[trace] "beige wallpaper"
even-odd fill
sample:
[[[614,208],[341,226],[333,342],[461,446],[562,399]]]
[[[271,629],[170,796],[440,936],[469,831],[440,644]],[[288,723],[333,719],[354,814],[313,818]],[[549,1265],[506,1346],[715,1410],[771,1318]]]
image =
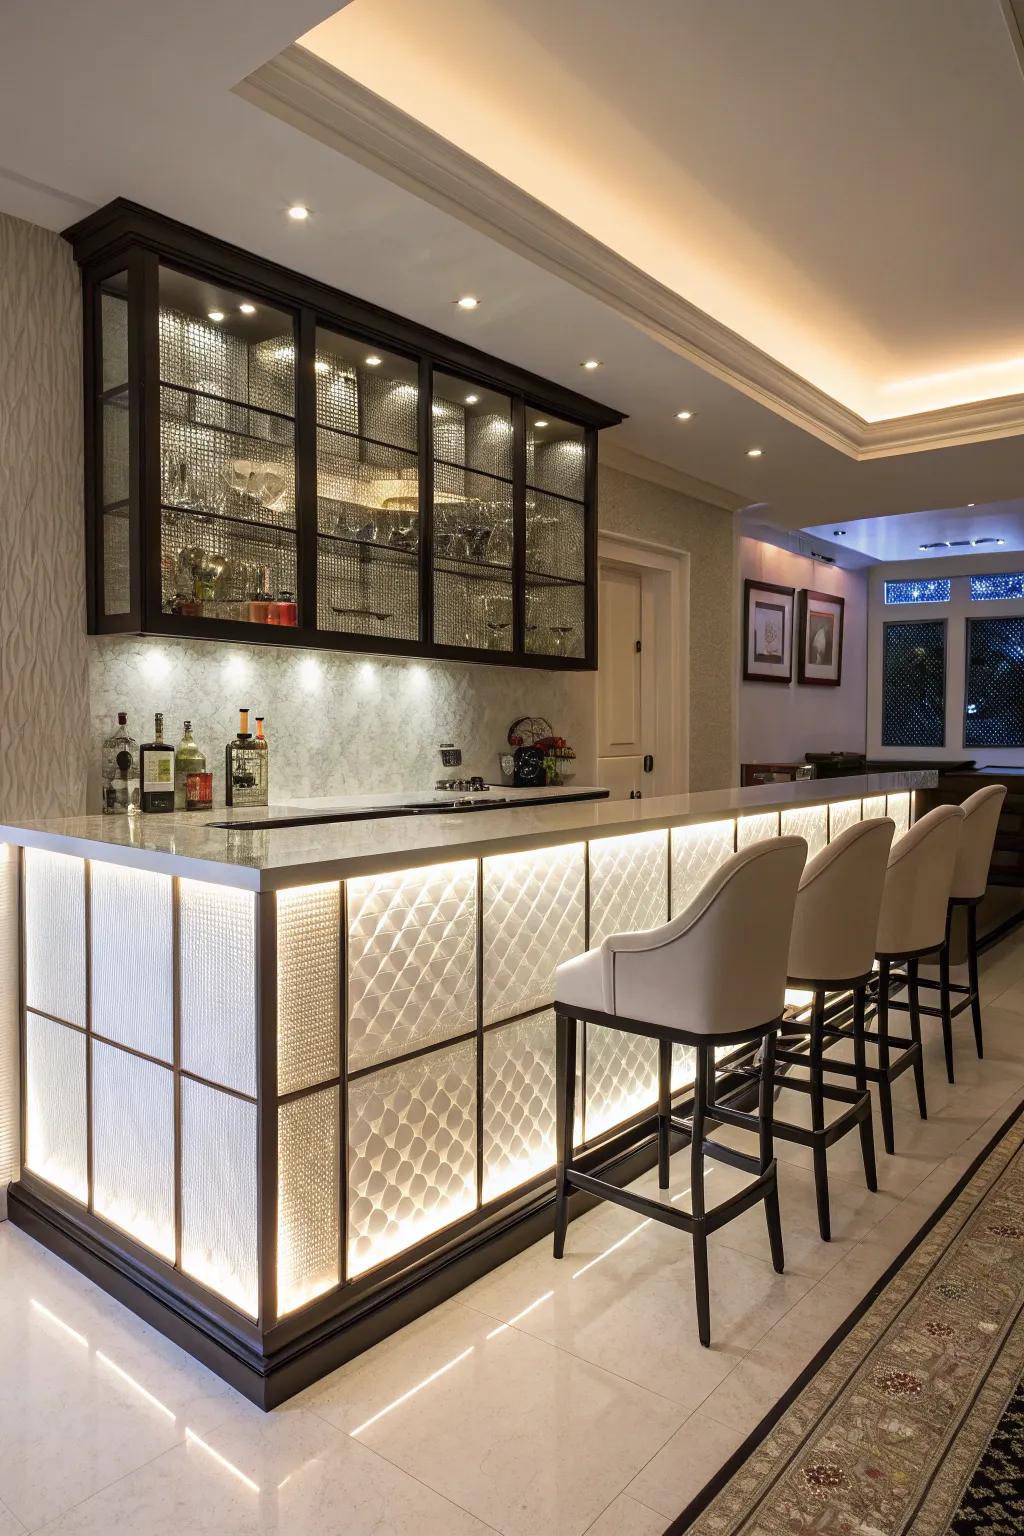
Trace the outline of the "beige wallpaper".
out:
[[[83,562],[80,304],[78,277],[67,245],[52,233],[0,214],[0,816],[62,815],[85,808],[85,768],[91,751]],[[13,876],[5,855],[0,912],[0,1214],[4,1215],[6,1181],[15,1174],[17,1157],[16,1018],[12,1002],[16,980],[16,945],[13,941]]]

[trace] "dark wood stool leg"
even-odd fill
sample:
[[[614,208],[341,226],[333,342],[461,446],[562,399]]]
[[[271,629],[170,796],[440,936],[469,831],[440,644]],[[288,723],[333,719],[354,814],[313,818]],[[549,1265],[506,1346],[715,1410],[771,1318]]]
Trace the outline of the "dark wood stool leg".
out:
[[[927,1120],[927,1110],[921,1036],[919,970],[919,960],[915,958],[908,961],[907,970],[907,981],[909,1008],[909,1024],[911,1037],[919,1049],[913,1065],[920,1117]]]
[[[864,1036],[865,1024],[866,987],[855,988],[853,1000],[853,1033],[855,1080],[858,1091],[867,1091],[866,1060],[866,1048]]]
[[[954,1071],[949,961],[949,948],[951,933],[952,908],[948,908],[945,940],[939,955],[940,985],[940,1004],[941,1022],[947,1077],[950,1084],[955,1082]]]
[[[554,1239],[554,1257],[559,1260],[563,1255],[568,1219],[568,1187],[566,1174],[572,1163],[575,1108],[576,1055],[577,1020],[556,1011],[556,1189]]]
[[[658,1155],[659,1187],[664,1190],[669,1187],[671,1093],[672,1043],[664,1040],[659,1042],[658,1053]]]
[[[980,1060],[984,1056],[983,1043],[978,960],[977,921],[977,906],[971,905],[966,910],[967,933],[968,978],[970,991],[972,1015],[977,1054]]]
[[[888,1036],[888,1015],[890,962],[884,959],[879,962],[877,1005],[878,1065],[883,1074],[887,1072],[890,1064]],[[885,1150],[889,1155],[894,1155],[894,1130],[891,1085],[887,1077],[883,1076],[878,1084]]]
[[[700,1343],[707,1348],[710,1344],[710,1307],[707,1240],[705,1225],[704,1170],[704,1128],[709,1072],[709,1059],[714,1047],[701,1044],[696,1047],[696,1069],[692,1121],[691,1160],[691,1208],[694,1224],[692,1235],[695,1291]]]
[[[776,1036],[773,1032],[766,1036],[763,1044],[759,1096],[759,1152],[761,1173],[767,1172],[774,1162],[774,1137],[773,1132],[775,1056]],[[776,1272],[784,1272],[784,1251],[777,1181],[765,1197],[765,1209],[773,1266]]]
[[[809,1051],[809,1069],[812,1130],[823,1131],[825,1124],[822,1088],[822,1061],[825,996],[823,989],[816,989],[812,1003]],[[812,1147],[812,1153],[819,1231],[823,1241],[830,1241],[830,1214],[826,1147],[819,1141]]]

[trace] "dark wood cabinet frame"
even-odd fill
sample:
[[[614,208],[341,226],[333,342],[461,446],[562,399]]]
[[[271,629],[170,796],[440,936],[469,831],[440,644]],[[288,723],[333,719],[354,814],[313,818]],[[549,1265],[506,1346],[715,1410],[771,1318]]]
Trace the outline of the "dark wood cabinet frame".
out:
[[[64,231],[83,276],[86,529],[89,633],[149,634],[445,659],[555,670],[591,670],[597,667],[597,431],[622,421],[621,413],[457,341],[126,200],[117,199]],[[281,627],[162,612],[161,565],[158,281],[161,262],[192,276],[237,288],[292,315],[296,345],[295,446],[298,626]],[[414,641],[317,629],[317,496],[315,347],[317,326],[335,329],[360,341],[404,354],[418,362],[419,570],[419,637]],[[433,639],[433,439],[431,392],[434,367],[508,394],[512,403],[513,444],[512,650],[502,651],[438,644]],[[580,657],[530,654],[525,649],[526,410],[547,412],[583,428],[585,444],[584,654]],[[103,612],[102,461],[98,404],[100,399],[99,295],[102,282],[121,272],[128,275],[129,500],[129,611],[115,616]]]

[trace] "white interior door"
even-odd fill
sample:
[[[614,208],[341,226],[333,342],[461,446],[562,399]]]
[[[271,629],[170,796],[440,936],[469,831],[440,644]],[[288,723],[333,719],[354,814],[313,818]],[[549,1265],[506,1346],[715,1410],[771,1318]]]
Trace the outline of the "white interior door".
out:
[[[648,737],[651,729],[651,696],[650,679],[653,645],[653,616],[641,570],[603,562],[600,571],[599,600],[599,658],[597,728],[597,780],[615,798],[641,797],[644,786],[644,759],[653,749]]]

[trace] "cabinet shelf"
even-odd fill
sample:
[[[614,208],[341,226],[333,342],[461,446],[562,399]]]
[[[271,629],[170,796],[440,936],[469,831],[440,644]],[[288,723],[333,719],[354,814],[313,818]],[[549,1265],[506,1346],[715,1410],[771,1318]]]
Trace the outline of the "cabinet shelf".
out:
[[[133,205],[114,203],[67,232],[83,274],[89,429],[86,457],[90,631],[232,638],[366,650],[534,666],[596,667],[596,434],[620,415],[575,393]],[[264,592],[289,605],[290,631],[250,616],[247,592]]]

